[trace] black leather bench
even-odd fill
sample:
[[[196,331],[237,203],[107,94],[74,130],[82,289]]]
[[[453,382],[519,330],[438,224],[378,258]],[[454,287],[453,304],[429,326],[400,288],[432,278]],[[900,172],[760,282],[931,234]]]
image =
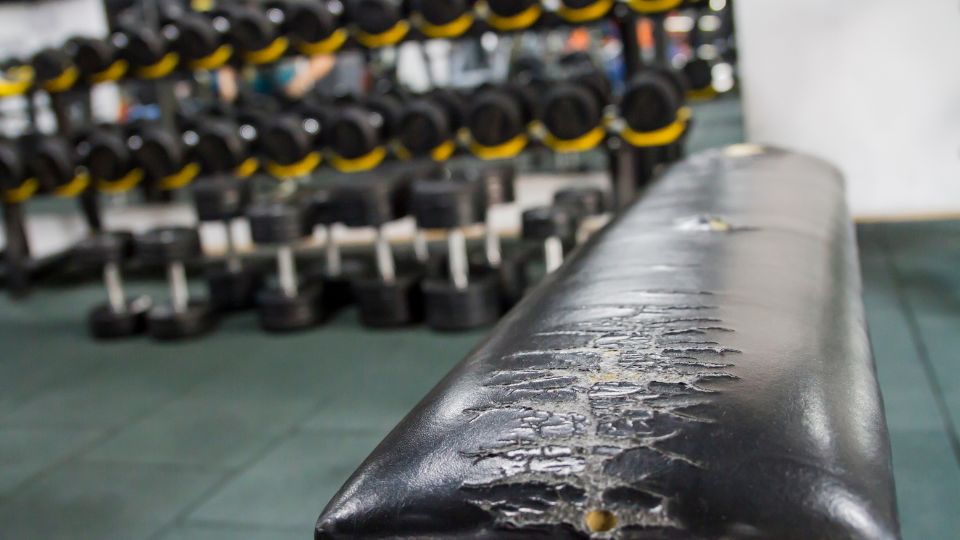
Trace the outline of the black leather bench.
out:
[[[899,536],[887,433],[863,312],[855,244],[839,173],[821,161],[773,149],[742,145],[697,155],[678,165],[528,297],[394,429],[327,506],[318,520],[316,538],[515,538],[895,538]]]

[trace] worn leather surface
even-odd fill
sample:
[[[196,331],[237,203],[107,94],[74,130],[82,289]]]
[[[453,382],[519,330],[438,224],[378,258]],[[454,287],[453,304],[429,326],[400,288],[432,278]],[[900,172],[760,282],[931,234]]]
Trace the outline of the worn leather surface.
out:
[[[675,167],[636,204],[572,258],[522,303],[396,427],[333,499],[318,520],[317,538],[392,537],[457,538],[895,538],[899,536],[886,427],[865,326],[855,245],[839,174],[823,162],[773,149],[739,146],[695,156]],[[585,518],[592,510],[604,510],[616,520],[612,530],[596,533]]]

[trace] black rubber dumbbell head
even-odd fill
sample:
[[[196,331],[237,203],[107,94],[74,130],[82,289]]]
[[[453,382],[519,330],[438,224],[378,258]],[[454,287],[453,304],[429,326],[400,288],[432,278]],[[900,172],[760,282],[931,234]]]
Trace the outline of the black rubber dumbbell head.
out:
[[[452,23],[471,10],[473,1],[467,0],[446,0],[442,1],[430,0],[414,0],[413,5],[413,10],[421,15],[425,21],[434,26],[440,26]]]
[[[35,73],[36,80],[42,83],[52,80],[60,76],[69,69],[74,66],[71,58],[63,49],[47,48],[40,51],[33,56],[31,63]]]
[[[205,173],[211,174],[232,172],[246,159],[251,156],[250,141],[241,137],[240,128],[234,121],[227,119],[211,118],[201,122],[198,126],[196,147],[195,152]]]
[[[284,26],[285,31],[299,41],[306,43],[316,43],[329,38],[340,27],[339,14],[331,10],[331,6],[324,2],[305,1],[289,2],[287,10],[288,16],[285,21]]]
[[[355,279],[352,284],[354,295],[358,304],[362,324],[368,327],[377,328],[399,327],[414,324],[423,319],[423,295],[421,286],[422,276],[416,274],[412,275],[398,275],[393,282],[387,283],[376,277]]]
[[[109,40],[85,37],[75,37],[67,42],[66,50],[83,77],[88,78],[106,71],[117,60],[118,52],[116,48]]]
[[[415,217],[418,227],[428,229],[450,229],[468,226],[479,222],[483,219],[478,214],[478,199],[479,191],[475,184],[461,180],[419,180],[413,183],[411,194],[411,214]]]
[[[646,71],[639,74],[630,82],[621,99],[620,112],[622,118],[631,129],[638,132],[649,132],[667,127],[676,121],[678,112],[683,103],[676,89],[666,76],[660,72],[652,71]]]
[[[186,261],[195,257],[201,253],[200,235],[196,229],[185,227],[165,227],[146,232],[136,237],[136,251],[138,256],[144,263],[153,265],[160,264],[167,264]]]
[[[46,190],[56,190],[72,182],[76,177],[77,158],[73,144],[65,138],[57,135],[43,136],[37,141],[29,164],[31,173]]]
[[[168,51],[170,44],[161,33],[145,25],[128,26],[113,34],[110,39],[111,43],[117,48],[119,57],[125,60],[133,67],[144,67],[153,65],[160,61]]]
[[[201,222],[225,221],[237,218],[244,214],[251,199],[251,191],[249,183],[237,180],[235,176],[227,174],[219,174],[200,179],[193,187],[194,203],[198,218]]]
[[[501,89],[487,89],[476,94],[468,111],[466,119],[466,125],[473,139],[482,146],[493,147],[501,145],[526,132],[528,119],[524,113],[524,109],[518,98],[511,92]]]
[[[83,239],[76,244],[72,250],[73,260],[84,268],[99,268],[108,263],[120,263],[128,259],[133,253],[134,236],[128,232],[102,232]]]
[[[377,113],[357,106],[346,106],[336,116],[331,126],[329,143],[334,152],[339,156],[350,159],[354,159],[368,154],[384,142],[381,136],[383,128],[383,117]]]
[[[258,244],[275,245],[281,245],[293,243],[305,236],[304,215],[295,205],[277,202],[260,204],[250,207],[247,213],[253,241]]]
[[[284,165],[288,165],[302,160],[311,152],[316,150],[321,127],[316,120],[306,119],[297,115],[287,114],[269,120],[264,124],[259,137],[259,146],[269,161]]]
[[[426,324],[435,330],[448,331],[462,331],[492,325],[498,320],[501,314],[501,294],[499,281],[497,273],[486,273],[472,279],[465,288],[459,289],[447,280],[428,279],[423,284]]]
[[[533,240],[543,240],[553,237],[559,238],[565,242],[572,241],[576,233],[576,220],[568,209],[558,206],[530,208],[522,213],[522,232],[523,238]]]
[[[414,156],[425,156],[441,144],[452,138],[454,134],[452,123],[445,108],[441,104],[429,99],[420,99],[410,103],[404,111],[399,122],[398,137],[401,144]]]
[[[280,29],[279,25],[283,23],[282,17],[277,18],[278,13],[251,6],[243,6],[235,5],[224,11],[230,22],[229,37],[231,43],[241,51],[258,51],[267,47],[278,37]]]
[[[117,130],[109,128],[99,128],[91,133],[80,146],[81,150],[81,158],[87,168],[92,180],[116,180],[127,174],[134,166],[133,156],[127,144],[126,138]]]
[[[487,3],[490,11],[501,17],[508,17],[517,15],[539,2],[539,0],[488,0]]]
[[[337,205],[337,215],[342,223],[351,227],[378,227],[397,219],[395,212],[395,193],[393,184],[380,177],[372,175],[358,178],[352,178],[339,184],[334,188],[333,197]]]
[[[542,115],[542,121],[547,130],[555,137],[562,140],[573,140],[585,135],[602,123],[603,116],[603,104],[598,100],[596,95],[587,85],[566,82],[555,85],[544,97],[544,105]]]
[[[171,46],[186,60],[196,60],[207,57],[215,52],[223,43],[225,38],[223,33],[228,27],[225,19],[212,18],[199,13],[185,12],[172,21],[171,25],[175,30],[175,36]]]
[[[403,19],[404,13],[401,2],[394,0],[349,0],[347,13],[350,20],[356,25],[358,29],[368,34],[375,35],[383,34],[392,28]]]
[[[272,289],[264,289],[258,296],[258,315],[261,326],[264,330],[272,332],[289,332],[303,330],[315,325],[321,318],[321,290],[317,287],[306,287],[299,290],[297,295],[291,297],[278,290]]]
[[[682,69],[683,74],[690,88],[694,90],[703,90],[711,87],[712,83],[712,70],[709,62],[698,57],[687,62]]]
[[[18,149],[16,144],[11,141],[0,140],[0,189],[5,190],[12,189],[20,185],[24,180],[26,173],[26,168],[21,158],[21,154]]]
[[[141,127],[134,132],[129,139],[129,146],[133,149],[136,162],[151,180],[157,182],[180,171],[185,164],[186,152],[182,141],[179,135],[159,125],[149,125]]]

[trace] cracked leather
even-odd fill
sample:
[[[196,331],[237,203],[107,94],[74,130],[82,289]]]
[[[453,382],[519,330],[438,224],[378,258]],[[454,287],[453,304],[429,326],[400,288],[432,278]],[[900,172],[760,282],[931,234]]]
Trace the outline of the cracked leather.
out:
[[[899,534],[887,432],[865,324],[855,243],[840,174],[822,161],[774,149],[742,145],[697,155],[672,168],[641,200],[600,233],[528,297],[391,432],[327,506],[317,524],[317,538],[797,538],[897,538]]]

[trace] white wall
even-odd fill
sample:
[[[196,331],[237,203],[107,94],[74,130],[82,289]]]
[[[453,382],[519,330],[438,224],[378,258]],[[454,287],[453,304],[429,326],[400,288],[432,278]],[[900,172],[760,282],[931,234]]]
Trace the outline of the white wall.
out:
[[[857,217],[877,217],[960,212],[960,0],[736,0],[737,24],[747,135],[750,141],[774,144],[818,155],[837,164],[847,176],[850,204]]]

